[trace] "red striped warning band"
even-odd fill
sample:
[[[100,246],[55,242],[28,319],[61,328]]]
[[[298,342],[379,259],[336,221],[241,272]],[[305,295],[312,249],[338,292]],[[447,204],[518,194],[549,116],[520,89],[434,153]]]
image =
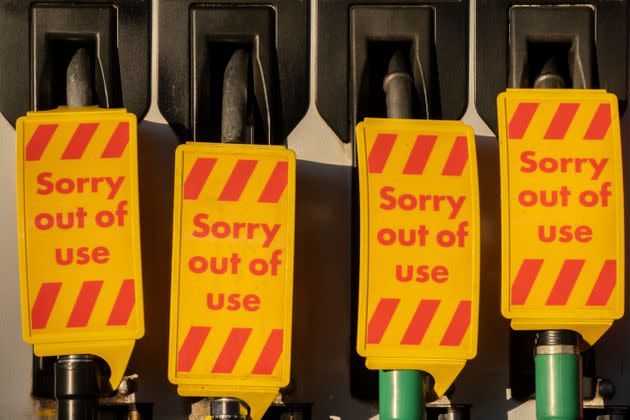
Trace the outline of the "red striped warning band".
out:
[[[232,328],[213,366],[207,366],[208,370],[216,374],[231,374],[234,370],[242,353],[246,351],[256,351],[258,355],[256,362],[251,369],[251,375],[271,375],[275,368],[282,354],[283,348],[283,329],[272,329],[262,349],[251,349],[246,347],[252,332],[252,328]],[[206,342],[211,331],[211,326],[191,326],[178,352],[177,367],[177,372],[190,372],[193,368],[198,356]]]
[[[544,140],[563,140],[572,124],[581,106],[579,103],[559,103],[549,124],[544,135]],[[518,104],[510,120],[508,127],[508,136],[510,140],[518,140],[523,139],[531,123],[539,111],[539,103],[535,102],[524,102]],[[583,140],[603,140],[607,133],[611,124],[611,109],[609,103],[600,103],[590,118],[590,122],[582,137]]]
[[[221,186],[221,191],[218,200],[233,202],[239,201],[245,189],[254,175],[259,160],[239,159],[236,162],[225,184]],[[201,195],[202,190],[209,180],[212,172],[217,162],[217,158],[197,158],[195,161],[184,182],[183,193],[185,200],[197,200]],[[288,161],[279,161],[275,166],[266,182],[264,187],[258,194],[258,203],[278,203],[280,200],[286,188],[288,180]]]
[[[92,312],[98,300],[104,281],[100,280],[83,281],[79,291],[74,300],[74,305],[66,325],[67,328],[78,328],[88,326]],[[46,328],[49,319],[54,310],[58,298],[62,290],[63,282],[46,282],[41,285],[31,311],[31,329],[36,330],[41,330]],[[135,285],[133,279],[128,279],[123,281],[117,295],[106,324],[108,326],[125,326],[128,322],[135,304]],[[70,288],[67,293],[72,293]]]
[[[401,172],[406,175],[422,175],[431,156],[438,136],[432,135],[418,135],[409,153],[408,158],[405,165]],[[397,141],[398,134],[392,134],[380,133],[376,138],[368,155],[368,173],[381,174],[385,169],[392,151]],[[465,168],[468,161],[468,148],[467,139],[464,135],[455,138],[448,157],[442,167],[441,175],[446,176],[461,176]]]
[[[89,147],[92,139],[97,130],[102,129],[100,123],[79,123],[69,138],[57,140],[67,142],[64,150],[59,158],[62,160],[80,160]],[[40,124],[36,128],[26,146],[25,155],[26,161],[39,161],[44,155],[60,124]],[[120,122],[116,127],[111,135],[109,140],[104,149],[100,153],[100,158],[120,158],[123,154],[129,141],[129,122]]]
[[[441,304],[440,300],[423,299],[419,303],[412,318],[408,321],[408,325],[404,334],[400,341],[401,345],[421,345],[424,337],[430,326]],[[367,329],[367,344],[379,344],[393,319],[400,302],[399,298],[381,298],[369,321]],[[471,320],[471,300],[461,300],[451,317],[449,324],[440,341],[440,346],[460,346],[461,343],[469,328]]]
[[[545,302],[545,306],[562,306],[566,305],[579,279],[580,274],[585,264],[585,259],[566,259],[563,264],[557,276],[554,284]],[[512,284],[511,293],[511,305],[524,305],[538,277],[544,262],[544,259],[524,259]],[[606,260],[603,265],[596,281],[585,304],[587,306],[606,306],[616,284],[616,260]]]

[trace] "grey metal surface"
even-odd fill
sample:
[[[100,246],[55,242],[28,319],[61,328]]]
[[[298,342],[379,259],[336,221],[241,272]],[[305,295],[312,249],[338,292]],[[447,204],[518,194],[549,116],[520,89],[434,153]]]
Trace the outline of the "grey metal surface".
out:
[[[383,83],[383,88],[386,98],[387,118],[412,118],[412,79],[408,69],[405,68],[404,60],[402,51],[398,50],[393,55],[388,65],[388,73],[385,77]]]
[[[238,49],[233,54],[226,67],[224,75],[221,122],[221,143],[245,143],[245,130],[247,121],[248,85],[249,52],[244,49]]]
[[[70,107],[83,107],[91,104],[92,94],[92,65],[90,56],[86,48],[79,48],[72,58],[68,66],[66,80],[66,91],[67,105]]]
[[[54,366],[55,374],[55,397],[57,401],[57,420],[93,420],[97,419],[98,397],[102,391],[103,373],[100,368],[100,364],[95,356],[85,354],[60,356]]]
[[[245,416],[243,415],[241,401],[235,398],[215,398],[210,401],[210,414],[214,420],[245,420]],[[247,409],[247,414],[250,412]]]

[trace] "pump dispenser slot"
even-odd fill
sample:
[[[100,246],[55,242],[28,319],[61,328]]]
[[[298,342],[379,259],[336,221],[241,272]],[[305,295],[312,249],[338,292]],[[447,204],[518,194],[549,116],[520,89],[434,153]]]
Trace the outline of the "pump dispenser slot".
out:
[[[277,124],[273,119],[276,114],[277,90],[271,89],[272,85],[277,87],[277,71],[273,65],[276,61],[273,41],[275,37],[275,13],[272,8],[265,6],[232,7],[194,6],[191,10],[191,78],[192,82],[191,101],[191,123],[194,141],[219,141],[221,137],[221,111],[223,92],[224,73],[229,59],[236,50],[243,49],[249,53],[247,118],[244,143],[272,144],[274,137],[274,128]]]
[[[148,110],[150,91],[150,22],[151,2],[147,0],[3,0],[0,15],[0,26],[3,30],[3,35],[0,39],[0,61],[2,65],[2,76],[0,80],[0,111],[10,124],[15,125],[17,118],[33,110],[47,110],[65,104],[66,65],[79,48],[85,48],[90,58],[92,77],[91,83],[93,92],[90,103],[107,108],[124,107],[141,119]]]
[[[387,117],[386,102],[386,97],[384,89],[384,80],[389,72],[388,65],[388,57],[392,57],[394,53],[399,52],[403,60],[401,64],[411,77],[412,89],[412,108],[412,116],[419,118],[426,118],[428,107],[428,92],[422,79],[423,72],[420,68],[421,59],[417,55],[412,41],[368,41],[365,65],[358,64],[363,68],[362,74],[358,75],[358,79],[356,89],[358,97],[356,101],[356,114],[359,121],[366,117]]]
[[[578,89],[597,88],[597,70],[596,65],[593,9],[589,6],[561,7],[542,7],[516,6],[510,9],[510,59],[509,86],[513,88],[522,88],[535,87],[536,80],[548,71],[553,71],[564,80],[565,87]],[[549,65],[555,68],[548,69]]]
[[[603,89],[618,96],[620,113],[625,113],[628,94],[627,60],[628,54],[628,19],[630,7],[630,1],[592,0],[547,0],[536,2],[529,0],[485,0],[477,2],[476,20],[475,75],[476,91],[475,106],[477,111],[493,132],[497,133],[496,97],[507,88],[533,88],[539,71],[551,57],[555,57],[566,88],[582,89],[586,88]],[[560,87],[554,82],[550,86],[538,83],[536,87]]]
[[[309,2],[290,0],[234,0],[210,2],[199,2],[195,0],[159,0],[161,16],[159,28],[160,36],[158,83],[158,104],[161,112],[181,141],[220,142],[224,73],[229,59],[236,50],[243,50],[248,52],[247,109],[243,143],[285,145],[288,135],[302,118],[308,107],[308,67],[309,58],[308,27]]]
[[[45,56],[42,67],[40,71],[40,77],[34,80],[37,106],[40,110],[52,109],[68,103],[66,92],[67,87],[66,82],[66,72],[69,64],[76,51],[81,48],[85,49],[91,63],[95,63],[95,48],[96,40],[93,38],[89,39],[75,39],[59,38],[52,36],[46,40]],[[91,64],[89,72],[92,86],[96,84],[94,68],[95,66]],[[90,103],[99,103],[98,95],[95,95],[93,90]],[[101,80],[101,89],[103,85]]]
[[[89,6],[71,7],[47,4],[33,7],[31,29],[31,49],[32,53],[31,68],[32,109],[37,110],[53,109],[66,103],[65,86],[65,73],[70,60],[79,48],[86,48],[92,63],[92,85],[94,89],[92,103],[105,108],[122,107],[122,94],[118,53],[117,25],[116,9],[112,6]]]
[[[319,0],[318,5],[317,74],[316,105],[321,116],[343,143],[354,143],[355,125],[365,117],[385,117],[381,77],[394,49],[403,49],[407,58],[414,89],[412,105],[414,118],[448,119],[460,119],[467,107],[468,39],[469,4],[467,0],[450,1],[436,0],[411,1],[405,0]]]
[[[251,43],[231,42],[216,42],[210,41],[196,48],[205,48],[202,56],[207,58],[201,61],[193,56],[195,64],[195,75],[193,82],[193,137],[196,141],[218,141],[221,137],[222,98],[224,94],[224,87],[225,83],[224,76],[230,58],[238,50],[243,49],[250,57],[247,67],[247,77],[244,88],[247,92],[247,97],[245,130],[246,138],[241,140],[245,143],[255,143],[255,139],[266,139],[265,130],[258,106],[251,98],[255,98],[253,91],[253,67],[251,63],[251,56],[252,52]]]
[[[388,63],[395,52],[400,51],[404,59],[404,64],[412,79],[412,117],[417,118],[441,118],[441,106],[439,90],[439,84],[437,80],[434,32],[434,13],[432,7],[420,6],[353,6],[350,12],[351,43],[350,48],[350,102],[351,108],[350,133],[355,125],[367,117],[387,117],[385,95],[383,88],[383,81],[388,72]]]

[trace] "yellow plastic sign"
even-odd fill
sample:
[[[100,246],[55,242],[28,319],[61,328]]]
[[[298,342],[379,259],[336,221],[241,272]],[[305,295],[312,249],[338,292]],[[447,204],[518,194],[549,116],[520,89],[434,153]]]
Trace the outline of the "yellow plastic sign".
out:
[[[502,313],[512,320],[512,328],[527,330],[554,329],[570,329],[581,333],[586,342],[593,344],[624,312],[624,236],[622,159],[617,98],[601,90],[552,90],[512,89],[498,96],[502,207]]]
[[[222,396],[239,398],[249,404],[254,419],[261,417],[281,387],[286,386],[290,379],[295,191],[295,155],[291,150],[278,146],[230,145],[206,143],[190,143],[177,147],[175,174],[169,373],[169,380],[177,385],[181,396]]]
[[[361,242],[360,283],[357,352],[367,358],[366,365],[371,369],[414,369],[426,371],[434,376],[436,394],[442,395],[458,375],[467,360],[475,357],[477,345],[479,279],[479,209],[474,130],[458,121],[435,121],[380,119],[367,119],[356,127],[360,186]]]
[[[107,361],[112,371],[110,381],[113,388],[118,387],[135,341],[144,334],[138,200],[136,117],[123,109],[107,110],[91,107],[76,110],[62,107],[56,110],[29,113],[17,121],[17,191],[23,338],[33,345],[35,353],[41,356],[88,353],[98,355]]]

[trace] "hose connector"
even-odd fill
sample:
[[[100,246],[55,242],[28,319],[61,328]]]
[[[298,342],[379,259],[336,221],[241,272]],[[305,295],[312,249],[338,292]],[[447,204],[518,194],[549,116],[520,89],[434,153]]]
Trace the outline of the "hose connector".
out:
[[[579,344],[579,334],[573,331],[563,330],[550,330],[538,332],[536,340],[535,357],[536,396],[536,411],[538,420],[576,420],[581,418],[581,382]]]

